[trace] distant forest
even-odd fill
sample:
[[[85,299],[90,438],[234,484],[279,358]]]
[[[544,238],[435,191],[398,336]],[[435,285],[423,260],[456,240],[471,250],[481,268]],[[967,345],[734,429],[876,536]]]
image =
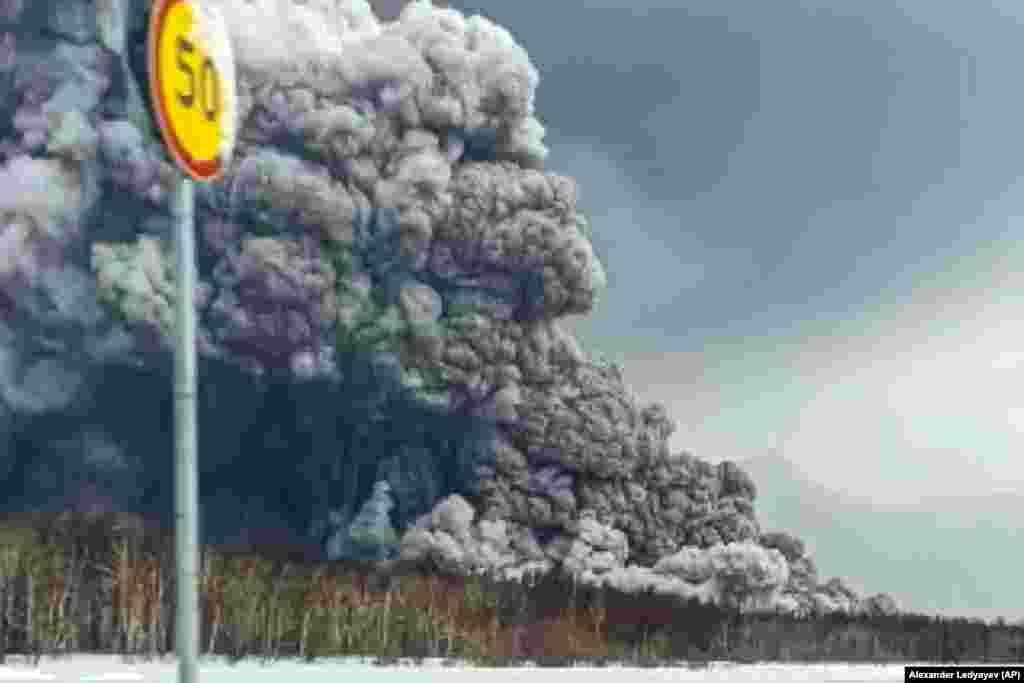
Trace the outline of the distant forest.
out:
[[[529,660],[541,665],[624,662],[636,665],[705,664],[709,661],[974,662],[1024,662],[1024,625],[910,615],[797,617],[774,614],[750,614],[651,593],[637,595],[579,585],[566,575],[552,573],[519,583],[447,576],[427,566],[311,561],[300,548],[246,547],[202,547],[200,580],[201,653],[261,658],[363,655],[386,661],[399,657],[443,657],[467,660],[479,665],[506,666]],[[0,663],[12,653],[38,658],[76,652],[107,653],[148,657],[174,652],[174,572],[172,535],[130,515],[65,513],[25,516],[0,522]]]

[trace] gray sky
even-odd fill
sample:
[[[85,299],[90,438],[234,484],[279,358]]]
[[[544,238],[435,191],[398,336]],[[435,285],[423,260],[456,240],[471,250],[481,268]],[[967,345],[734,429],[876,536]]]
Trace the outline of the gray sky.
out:
[[[560,0],[551,3],[462,0],[451,3],[467,13],[483,13],[511,30],[542,72],[537,105],[553,153],[548,167],[579,179],[582,206],[592,217],[596,243],[609,269],[610,290],[595,315],[577,325],[586,345],[624,361],[629,382],[642,397],[665,402],[680,424],[674,445],[710,459],[755,455],[783,442],[785,455],[824,485],[882,499],[1024,487],[1024,391],[1024,250],[1015,238],[1023,211],[1024,123],[1024,13],[1005,0],[946,3],[929,0],[771,0]]]

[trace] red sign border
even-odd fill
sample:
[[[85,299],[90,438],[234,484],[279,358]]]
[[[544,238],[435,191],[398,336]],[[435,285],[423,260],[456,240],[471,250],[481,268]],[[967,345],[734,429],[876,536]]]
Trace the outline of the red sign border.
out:
[[[222,154],[211,160],[196,160],[188,154],[171,126],[166,104],[161,91],[158,72],[158,41],[161,29],[168,13],[174,6],[188,0],[154,0],[150,16],[147,51],[147,61],[150,96],[164,143],[169,150],[179,168],[196,180],[207,181],[216,179],[222,171],[224,166]]]

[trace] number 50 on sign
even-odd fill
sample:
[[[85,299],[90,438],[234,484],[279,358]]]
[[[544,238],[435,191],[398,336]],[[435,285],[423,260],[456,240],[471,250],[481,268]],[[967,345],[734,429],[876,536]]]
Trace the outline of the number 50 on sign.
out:
[[[178,166],[195,180],[210,181],[220,175],[229,161],[234,143],[236,110],[234,66],[227,31],[221,15],[199,0],[155,0],[151,13],[148,42],[148,63],[151,99],[165,144]]]

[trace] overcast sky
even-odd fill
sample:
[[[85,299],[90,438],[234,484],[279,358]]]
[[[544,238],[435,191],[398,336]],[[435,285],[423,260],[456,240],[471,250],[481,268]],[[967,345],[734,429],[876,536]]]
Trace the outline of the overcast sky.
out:
[[[553,3],[459,0],[452,4],[467,13],[483,13],[508,28],[530,53],[542,76],[536,104],[552,150],[549,168],[578,178],[582,207],[591,215],[597,246],[609,269],[610,289],[595,315],[576,326],[587,346],[623,361],[629,382],[642,397],[665,402],[680,425],[673,445],[709,459],[750,457],[776,447],[824,485],[882,499],[1024,487],[1024,252],[1017,237],[1024,212],[1024,133],[1024,12],[1007,1],[859,0],[816,2],[809,0],[559,0]]]

